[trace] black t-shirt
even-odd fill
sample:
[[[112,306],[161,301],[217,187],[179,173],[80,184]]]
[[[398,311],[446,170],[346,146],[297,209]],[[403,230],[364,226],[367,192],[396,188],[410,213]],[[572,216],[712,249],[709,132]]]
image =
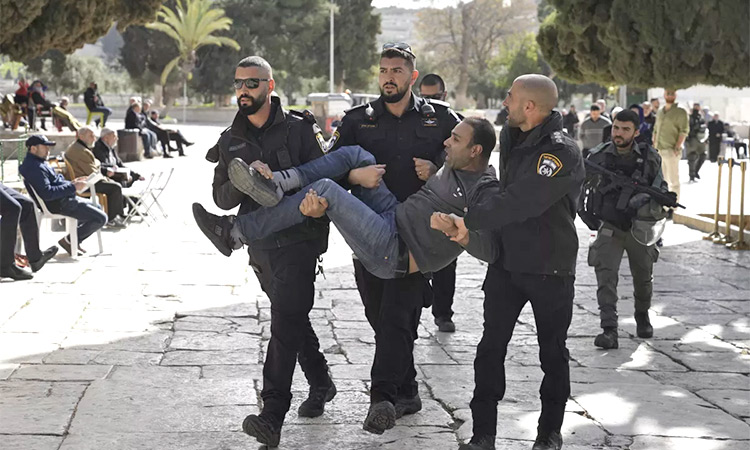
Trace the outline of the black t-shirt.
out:
[[[267,120],[262,127],[258,128],[253,125],[248,119],[246,122],[246,133],[247,133],[257,139],[261,137],[262,133],[274,123],[275,118],[277,109],[272,107],[270,110],[269,116]]]

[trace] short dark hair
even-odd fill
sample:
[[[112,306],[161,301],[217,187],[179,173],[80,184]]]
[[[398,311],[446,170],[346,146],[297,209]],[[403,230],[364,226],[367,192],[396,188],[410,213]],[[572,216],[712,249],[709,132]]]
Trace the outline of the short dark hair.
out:
[[[400,58],[405,60],[408,68],[413,71],[416,66],[416,57],[412,54],[394,47],[386,49],[381,52],[381,58],[386,58],[390,59],[395,58]]]
[[[259,56],[248,56],[239,61],[236,67],[241,67],[245,68],[250,67],[258,67],[263,69],[268,72],[270,78],[272,78],[272,68],[270,64],[263,58]]]
[[[494,150],[496,142],[496,136],[494,127],[487,119],[478,117],[468,117],[463,119],[463,121],[472,127],[473,133],[470,145],[480,145],[482,148],[482,157],[487,160],[489,160],[492,151]]]
[[[590,111],[601,111],[601,108],[596,104],[592,104],[590,108]]]
[[[433,86],[438,85],[441,92],[445,92],[446,88],[444,81],[438,74],[431,73],[424,76],[419,85],[420,89],[423,86]]]
[[[656,98],[652,98],[648,101],[651,102],[657,101],[660,99]]]
[[[615,117],[614,120],[625,122],[630,122],[634,124],[634,128],[637,129],[640,127],[640,120],[639,115],[630,109],[620,111]]]

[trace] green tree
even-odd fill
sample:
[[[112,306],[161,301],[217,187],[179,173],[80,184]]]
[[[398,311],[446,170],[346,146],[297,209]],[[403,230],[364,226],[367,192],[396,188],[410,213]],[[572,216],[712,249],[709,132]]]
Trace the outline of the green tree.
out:
[[[374,13],[371,0],[336,0],[337,9],[334,22],[335,29],[334,52],[334,80],[340,91],[348,88],[352,90],[363,90],[367,88],[375,73],[374,67],[377,62],[378,54],[376,38],[380,31],[380,16]]]
[[[70,53],[85,43],[94,41],[107,32],[115,20],[121,28],[134,23],[143,23],[152,21],[162,0],[1,0],[0,5],[0,52],[18,61],[25,61],[43,54],[49,49],[57,49],[64,53]]]
[[[476,90],[478,86],[483,88],[473,92],[478,102],[478,107],[484,107],[486,100],[485,88],[489,87],[486,81],[489,77],[489,61],[498,54],[499,44],[507,37],[532,30],[536,25],[537,6],[533,0],[473,0],[453,7],[440,9],[425,9],[418,14],[417,31],[422,41],[430,44],[420,49],[419,53],[444,68],[449,77],[457,80],[455,91],[457,108],[467,108],[470,82]]]
[[[176,12],[163,5],[157,14],[157,18],[162,20],[147,25],[147,27],[165,33],[177,43],[179,55],[167,63],[160,77],[161,84],[165,84],[170,73],[178,64],[186,83],[196,63],[196,51],[204,46],[228,46],[239,51],[240,45],[234,40],[224,36],[217,36],[216,32],[228,30],[231,26],[232,20],[225,16],[224,10],[214,7],[211,0],[184,0],[177,0]]]
[[[640,87],[665,86],[678,88],[700,83],[738,87],[750,86],[750,34],[748,30],[750,2],[737,0],[548,0],[555,8],[542,25],[537,38],[545,58],[558,75],[570,81],[580,83],[593,81],[604,85],[625,84]]]
[[[161,86],[161,89],[157,89],[156,96],[163,94],[162,102],[166,105],[172,105],[174,100],[179,93],[179,77],[175,71],[171,74],[165,87],[160,84],[160,76],[166,66],[167,62],[178,56],[178,50],[176,42],[164,33],[141,26],[134,25],[127,28],[123,33],[124,44],[120,51],[119,61],[130,76],[138,93],[150,93],[154,91],[155,86]]]

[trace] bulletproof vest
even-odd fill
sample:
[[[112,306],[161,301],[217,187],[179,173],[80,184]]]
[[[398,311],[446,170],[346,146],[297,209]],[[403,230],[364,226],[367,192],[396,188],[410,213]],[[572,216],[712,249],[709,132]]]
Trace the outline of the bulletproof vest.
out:
[[[627,207],[623,208],[617,208],[623,189],[614,185],[604,176],[597,175],[584,185],[584,208],[585,212],[597,218],[610,223],[625,231],[630,229],[632,219],[636,212]],[[649,147],[645,144],[641,146],[641,154],[635,153],[629,158],[623,158],[611,153],[605,153],[604,167],[610,171],[624,175],[636,180],[642,184],[647,184],[651,176],[648,162]]]

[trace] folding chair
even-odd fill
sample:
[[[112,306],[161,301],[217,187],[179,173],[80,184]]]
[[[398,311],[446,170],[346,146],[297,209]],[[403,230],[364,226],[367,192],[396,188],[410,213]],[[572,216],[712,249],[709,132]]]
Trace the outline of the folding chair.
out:
[[[78,255],[78,240],[77,227],[78,223],[77,219],[71,217],[58,214],[54,214],[49,211],[46,205],[30,184],[25,183],[28,191],[39,208],[35,210],[37,218],[37,223],[41,232],[42,219],[64,219],[66,224],[66,231],[70,237],[71,249],[71,258],[76,259]]]
[[[158,207],[163,217],[167,218],[168,216],[162,206],[158,200],[170,181],[174,171],[172,167],[164,179],[164,172],[160,173],[160,174],[151,192],[151,202],[147,205],[146,213],[148,214],[153,206]]]
[[[135,185],[127,188],[123,188],[122,191],[124,197],[129,205],[129,211],[124,220],[126,224],[131,221],[135,216],[139,216],[143,222],[150,226],[148,220],[146,219],[148,211],[144,207],[144,203],[148,198],[153,196],[152,192],[152,187],[157,179],[156,175],[152,175],[147,183],[142,187],[134,187]]]

